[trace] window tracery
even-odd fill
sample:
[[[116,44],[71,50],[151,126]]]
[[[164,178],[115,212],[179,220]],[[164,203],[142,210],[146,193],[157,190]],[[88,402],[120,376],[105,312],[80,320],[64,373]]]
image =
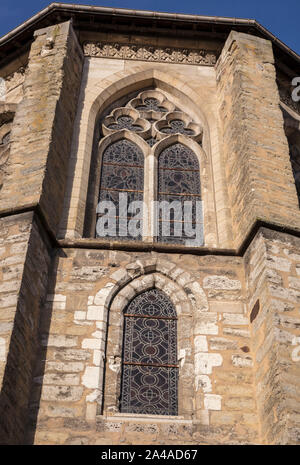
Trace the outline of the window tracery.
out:
[[[116,108],[102,120],[101,131],[104,136],[110,136],[124,130],[137,134],[136,145],[125,138],[113,143],[103,152],[99,201],[106,200],[111,200],[116,203],[116,210],[115,217],[119,225],[124,225],[124,230],[120,238],[135,239],[141,240],[144,236],[142,231],[133,238],[128,232],[125,220],[130,220],[132,216],[128,215],[126,219],[121,215],[117,205],[119,193],[127,193],[129,203],[135,200],[143,200],[143,189],[149,189],[150,185],[144,186],[143,181],[144,174],[143,169],[144,162],[142,150],[137,157],[139,149],[138,137],[142,138],[148,145],[151,154],[152,148],[161,141],[173,135],[181,135],[200,145],[202,141],[202,127],[196,123],[186,114],[178,109],[162,92],[155,90],[148,90],[139,93],[137,97],[129,100],[125,106]],[[196,203],[201,200],[201,191],[198,159],[194,152],[185,145],[178,143],[162,149],[161,153],[158,157],[158,171],[149,173],[159,189],[154,200],[180,203],[182,213],[187,200],[190,204],[190,224],[187,231],[183,231],[183,218],[175,218],[172,212],[170,218],[166,220],[162,217],[162,209],[154,221],[158,227],[154,235],[157,240],[163,242],[185,243],[191,237],[190,232],[200,221],[202,230],[202,219],[196,218]],[[165,226],[170,227],[170,234],[165,235]],[[109,234],[110,238],[118,239],[118,234]],[[182,237],[178,237],[181,224]]]
[[[141,222],[142,224],[142,219],[138,220],[134,219],[132,214],[126,209],[123,211],[119,201],[119,194],[127,194],[127,202],[129,203],[138,200],[143,201],[144,175],[144,157],[142,152],[137,145],[128,140],[123,139],[111,144],[103,153],[100,184],[99,201],[111,201],[115,205],[115,209],[113,217],[108,217],[114,227],[109,236],[110,238],[123,239],[128,239],[128,220],[134,223]],[[135,239],[140,240],[143,238],[139,234]],[[102,216],[98,212],[98,218]]]
[[[182,205],[179,211],[184,212],[186,207],[185,202],[189,202],[188,206],[191,210],[188,218],[184,218],[184,226],[183,223],[183,217],[177,217],[171,209],[169,217],[162,217],[162,209],[159,213],[159,241],[164,242],[168,242],[183,243],[191,237],[188,235],[187,220],[191,231],[198,227],[203,228],[196,215],[196,203],[201,201],[201,191],[198,160],[192,150],[180,143],[176,143],[168,147],[160,153],[158,164],[158,201],[178,202]],[[168,228],[170,233],[168,235]]]

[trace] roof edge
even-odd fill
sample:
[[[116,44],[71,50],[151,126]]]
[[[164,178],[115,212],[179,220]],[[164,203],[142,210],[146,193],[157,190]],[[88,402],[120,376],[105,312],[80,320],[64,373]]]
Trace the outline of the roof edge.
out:
[[[147,10],[136,10],[132,9],[118,8],[61,3],[53,2],[30,18],[0,38],[0,47],[11,40],[36,23],[50,14],[56,11],[70,11],[70,13],[83,13],[85,12],[97,14],[103,14],[148,19],[180,21],[201,23],[202,22],[211,22],[217,24],[223,24],[245,26],[251,26],[258,30],[262,35],[266,37],[284,51],[295,59],[300,62],[300,55],[294,51],[262,25],[256,19],[249,19],[225,17],[214,16],[194,15],[179,13],[174,13],[158,12]]]

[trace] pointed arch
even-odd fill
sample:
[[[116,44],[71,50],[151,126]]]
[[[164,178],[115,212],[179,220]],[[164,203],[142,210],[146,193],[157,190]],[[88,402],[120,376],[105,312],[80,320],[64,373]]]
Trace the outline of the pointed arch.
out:
[[[192,412],[186,406],[180,393],[185,389],[185,394],[192,399],[194,395],[194,386],[190,385],[187,389],[184,385],[185,376],[181,372],[182,368],[181,357],[185,357],[186,352],[191,355],[193,351],[192,339],[193,327],[193,317],[192,306],[187,296],[180,286],[173,280],[157,272],[147,274],[143,274],[132,279],[109,299],[110,303],[108,308],[110,324],[108,326],[106,356],[106,364],[103,402],[103,414],[116,413],[120,412],[121,386],[124,333],[124,312],[135,298],[144,292],[155,289],[165,294],[178,318],[178,325],[177,332],[178,338],[177,342],[178,379],[178,412],[171,408],[169,412],[165,411],[165,414],[174,415],[174,414],[191,416]],[[184,364],[191,363],[190,369],[192,369],[192,363],[185,360]],[[190,337],[186,337],[187,332],[190,333]],[[175,401],[173,397],[173,407]],[[188,369],[185,365],[184,370]],[[144,414],[148,412],[140,412]],[[135,414],[138,412],[131,412]]]
[[[209,126],[205,115],[201,109],[203,105],[202,97],[175,75],[171,76],[164,72],[156,69],[145,69],[141,66],[136,66],[127,71],[120,71],[99,82],[99,87],[93,89],[93,93],[86,96],[84,86],[82,87],[81,98],[82,103],[77,115],[72,146],[72,151],[67,190],[65,201],[64,215],[61,222],[60,237],[82,237],[84,229],[84,206],[87,202],[87,193],[89,182],[89,175],[91,163],[91,155],[93,147],[94,128],[100,111],[105,111],[113,102],[131,92],[137,92],[145,88],[154,87],[170,94],[176,103],[184,102],[190,114],[194,115],[201,123],[204,129],[203,143],[210,151]]]
[[[97,218],[94,212],[96,213],[99,202],[105,200],[114,200],[108,195],[104,195],[104,180],[107,188],[107,172],[103,164],[104,156],[115,146],[121,145],[127,142],[130,145],[137,148],[136,151],[141,153],[141,159],[139,164],[144,166],[139,171],[139,183],[144,186],[145,184],[145,160],[149,153],[150,149],[149,145],[145,141],[144,139],[137,134],[127,130],[126,128],[117,132],[108,135],[101,139],[98,146],[98,165],[94,175],[94,184],[99,187],[93,191],[95,195],[91,196],[89,207],[91,214],[86,215],[86,221],[89,221],[91,231],[95,231]],[[110,162],[111,169],[115,169],[116,164]],[[133,169],[131,166],[127,168],[131,171],[131,179],[133,176]],[[119,190],[115,190],[115,196],[118,195]],[[133,193],[130,197],[134,197]],[[143,200],[142,196],[138,196]]]
[[[178,366],[177,343],[177,316],[175,308],[168,296],[161,290],[153,288],[142,292],[136,296],[129,302],[124,311],[124,323],[121,384],[120,407],[120,412],[144,414],[177,415],[178,409]]]
[[[210,231],[214,227],[211,223],[211,215],[209,215],[209,208],[214,203],[213,190],[211,189],[212,181],[212,175],[207,155],[200,145],[195,141],[181,134],[172,134],[162,139],[153,147],[154,163],[154,171],[155,175],[153,187],[156,199],[162,201],[166,196],[159,193],[159,184],[163,178],[159,160],[161,155],[172,149],[172,147],[182,147],[188,156],[195,157],[194,169],[191,167],[190,175],[188,180],[189,184],[194,178],[194,185],[197,186],[197,179],[199,182],[199,189],[195,192],[190,191],[190,196],[186,195],[185,198],[193,202],[193,212],[195,208],[194,201],[198,199],[198,216],[199,228],[197,227],[198,234],[197,241],[197,245],[202,245],[207,235],[206,232]],[[171,194],[172,200],[182,197]],[[196,244],[196,239],[191,239],[190,245]],[[189,238],[182,238],[189,241]],[[188,173],[188,171],[183,171],[183,173]],[[201,182],[201,191],[200,189]]]
[[[186,375],[194,369],[194,348],[193,344],[195,324],[200,315],[205,315],[209,308],[207,298],[200,284],[193,279],[189,272],[179,267],[173,262],[160,258],[148,258],[138,260],[130,263],[125,267],[111,273],[107,284],[97,292],[90,304],[102,310],[104,317],[108,322],[107,333],[104,338],[107,342],[105,358],[106,362],[106,369],[101,368],[100,380],[104,379],[104,390],[99,399],[99,414],[110,415],[118,415],[120,395],[122,349],[123,339],[123,313],[129,302],[142,292],[154,288],[163,291],[168,297],[174,306],[178,320],[178,359],[179,367],[178,400],[178,415],[192,416],[191,401],[187,403],[182,399],[186,396],[192,399],[195,393],[195,385],[185,383]]]

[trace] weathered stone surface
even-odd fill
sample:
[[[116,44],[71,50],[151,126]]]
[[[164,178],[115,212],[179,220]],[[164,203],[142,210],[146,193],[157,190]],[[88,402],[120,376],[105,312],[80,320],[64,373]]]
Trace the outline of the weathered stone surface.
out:
[[[44,385],[42,391],[42,397],[41,395],[42,400],[49,401],[75,402],[80,400],[83,392],[83,388],[78,386],[50,386]]]
[[[61,23],[36,32],[30,49],[26,73],[14,72],[8,82],[18,82],[15,97],[19,102],[11,129],[10,154],[0,189],[0,382],[0,442],[12,444],[189,444],[286,444],[299,442],[299,430],[300,290],[300,238],[283,232],[283,227],[300,228],[299,210],[279,100],[271,41],[234,31],[230,34],[215,68],[171,62],[172,52],[164,62],[161,54],[153,68],[143,61],[93,57],[85,61],[83,75],[81,71],[83,57],[71,24]],[[199,156],[206,249],[186,252],[173,245],[169,252],[162,243],[131,244],[107,242],[94,238],[88,216],[95,218],[95,204],[98,198],[101,163],[99,133],[103,114],[124,106],[128,94],[136,99],[143,86],[173,97],[181,115],[186,114],[203,126],[203,143],[191,144],[188,135],[162,138],[159,145],[182,141]],[[141,292],[154,287],[165,293],[175,307],[177,319],[178,415],[142,415],[120,412],[122,373],[124,310],[131,299]],[[156,193],[154,172],[160,150],[146,146],[138,134],[130,135],[145,152],[145,197],[147,201]],[[155,35],[156,49],[162,54],[174,37],[161,37]],[[264,220],[268,227],[253,229],[256,219]],[[192,39],[177,37],[187,51]],[[4,136],[0,109],[0,146]],[[115,32],[109,32],[117,45],[121,39]],[[132,33],[132,41],[146,40]],[[83,41],[86,33],[82,28],[79,38]],[[198,38],[197,49],[201,49],[203,39]],[[212,46],[217,39],[211,38],[206,42]],[[105,33],[99,28],[99,41]]]
[[[237,348],[237,341],[236,341],[221,337],[211,337],[209,341],[209,345],[211,350],[236,350]]]
[[[248,356],[243,357],[238,355],[233,355],[232,358],[232,364],[237,367],[248,367],[253,365],[252,357]]]
[[[209,288],[227,290],[234,290],[241,289],[241,285],[240,281],[230,279],[225,276],[210,276],[203,279],[203,287],[205,288]]]

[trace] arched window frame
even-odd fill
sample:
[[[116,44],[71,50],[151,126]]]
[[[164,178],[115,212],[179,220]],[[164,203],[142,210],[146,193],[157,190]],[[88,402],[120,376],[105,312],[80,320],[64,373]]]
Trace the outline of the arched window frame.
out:
[[[123,311],[124,322],[120,407],[120,412],[146,414],[177,415],[178,403],[178,362],[177,339],[177,315],[175,307],[168,296],[163,291],[153,288],[136,295],[129,303]],[[141,378],[147,379],[150,374],[153,384],[148,384],[146,380],[141,386],[140,382]],[[154,314],[148,311],[151,304],[155,304],[158,309]],[[163,387],[164,396],[157,395]],[[168,392],[168,397],[165,396],[167,386]],[[139,309],[144,304],[142,313]],[[136,387],[131,387],[134,382]],[[155,342],[152,346],[153,337]],[[131,396],[133,391],[135,395]]]
[[[93,211],[96,212],[97,207],[99,200],[99,192],[101,188],[100,183],[102,169],[102,165],[103,155],[106,149],[111,145],[116,142],[123,140],[127,140],[132,142],[137,145],[142,152],[144,157],[144,201],[148,201],[145,198],[146,190],[145,186],[147,181],[147,166],[146,162],[150,149],[149,145],[145,141],[145,140],[136,133],[124,129],[108,135],[101,139],[98,145],[98,155],[99,163],[98,168],[95,174],[96,178],[95,181],[95,185],[99,187],[95,191],[93,207]],[[92,218],[92,230],[95,231],[96,227],[96,223],[97,219],[95,213]]]
[[[161,153],[166,149],[174,144],[179,143],[193,151],[194,154],[197,158],[199,166],[199,173],[201,189],[203,224],[204,246],[206,242],[206,237],[210,234],[211,225],[206,220],[210,210],[214,208],[213,190],[209,186],[209,180],[211,179],[211,175],[207,157],[205,152],[200,145],[191,139],[181,134],[176,134],[165,137],[153,146],[153,175],[151,188],[153,192],[153,199],[158,199],[158,160]],[[155,219],[155,213],[152,209],[150,222],[153,226]]]
[[[157,200],[158,194],[157,190],[158,180],[158,159],[160,154],[163,150],[176,143],[179,143],[191,149],[197,158],[199,165],[199,173],[203,206],[203,214],[204,220],[210,208],[213,208],[213,196],[212,189],[208,189],[208,175],[209,169],[206,154],[199,144],[185,136],[180,134],[176,134],[167,136],[158,142],[152,147],[147,144],[144,139],[136,133],[124,129],[106,136],[99,142],[98,153],[100,164],[96,174],[96,185],[100,186],[100,180],[103,154],[108,146],[120,140],[125,139],[133,142],[140,148],[144,155],[144,201],[147,208],[144,213],[143,223],[144,227],[143,232],[143,240],[146,242],[151,242],[156,239],[153,235],[155,218],[154,205],[153,201]],[[94,201],[94,211],[96,211],[99,193],[97,190]],[[96,217],[95,215],[93,227],[95,230],[96,224]],[[207,228],[204,232],[204,239],[207,232]],[[203,192],[209,194],[204,196]]]
[[[232,240],[232,226],[228,218],[227,193],[225,172],[220,145],[219,121],[210,90],[205,87],[204,92],[197,92],[192,84],[190,85],[176,76],[164,71],[153,68],[140,71],[140,65],[136,65],[131,68],[111,74],[108,80],[98,80],[84,81],[81,89],[81,97],[74,128],[70,161],[63,214],[60,224],[59,238],[92,238],[95,231],[85,206],[89,205],[89,211],[94,211],[94,182],[89,179],[91,169],[95,170],[97,154],[99,121],[107,114],[118,99],[123,104],[130,98],[147,89],[154,89],[163,93],[176,107],[184,109],[186,113],[192,117],[194,121],[202,125],[203,130],[202,145],[207,157],[207,169],[205,174],[209,180],[209,189],[207,193],[214,200],[208,202],[208,217],[204,208],[205,224],[205,247],[217,247],[221,244],[230,248]],[[98,64],[100,70],[102,66],[100,60]],[[215,189],[215,181],[219,183]]]
[[[195,393],[195,385],[190,382],[190,370],[193,370],[194,363],[193,334],[193,312],[187,296],[176,282],[157,272],[148,275],[144,275],[131,281],[116,294],[111,303],[108,310],[109,315],[108,320],[106,358],[103,399],[103,405],[99,407],[98,415],[109,416],[118,416],[143,417],[143,414],[121,414],[119,406],[121,391],[121,367],[123,348],[124,316],[123,315],[124,310],[130,301],[142,292],[154,288],[156,288],[166,293],[177,311],[177,346],[179,367],[178,372],[178,415],[174,417],[168,415],[168,418],[184,418],[191,419],[193,414]],[[156,418],[160,415],[152,415]]]

